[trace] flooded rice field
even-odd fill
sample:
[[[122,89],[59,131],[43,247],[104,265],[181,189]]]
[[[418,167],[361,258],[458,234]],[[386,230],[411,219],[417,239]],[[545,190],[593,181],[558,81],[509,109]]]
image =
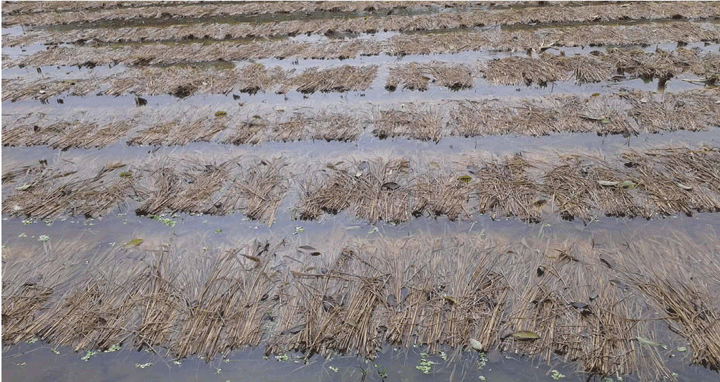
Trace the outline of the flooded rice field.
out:
[[[99,380],[238,381],[437,381],[717,381],[720,357],[720,268],[720,7],[718,3],[548,2],[2,2],[2,372],[7,381]]]

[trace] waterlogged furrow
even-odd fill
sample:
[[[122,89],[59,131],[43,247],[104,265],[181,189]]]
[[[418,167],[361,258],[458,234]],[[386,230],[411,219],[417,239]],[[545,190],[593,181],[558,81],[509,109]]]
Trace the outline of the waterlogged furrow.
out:
[[[689,43],[702,41],[711,42],[720,41],[720,26],[711,23],[669,22],[625,26],[597,25],[564,28],[510,31],[498,30],[464,30],[442,33],[397,35],[382,41],[358,39],[322,41],[310,43],[285,40],[242,43],[230,41],[206,44],[202,43],[169,44],[155,43],[112,46],[84,46],[76,47],[54,46],[26,57],[11,57],[2,64],[6,68],[21,65],[32,67],[54,65],[74,66],[89,63],[93,65],[124,64],[128,65],[167,64],[218,60],[231,61],[269,58],[324,59],[342,59],[383,54],[398,56],[415,54],[452,53],[493,49],[501,51],[534,49],[541,50],[551,46],[569,46],[606,45],[627,46],[676,42]]]
[[[298,20],[258,23],[214,23],[162,26],[141,26],[129,28],[87,28],[57,31],[42,29],[30,30],[25,35],[3,39],[6,46],[26,45],[38,43],[55,44],[91,41],[105,43],[164,41],[202,39],[223,40],[261,37],[265,38],[311,34],[358,33],[428,31],[504,25],[520,25],[529,24],[608,22],[614,20],[630,21],[636,20],[720,18],[720,7],[713,3],[649,3],[588,5],[583,7],[550,7],[468,11],[466,12],[429,14],[410,16],[393,15],[381,17],[358,17],[350,19],[332,19]]]

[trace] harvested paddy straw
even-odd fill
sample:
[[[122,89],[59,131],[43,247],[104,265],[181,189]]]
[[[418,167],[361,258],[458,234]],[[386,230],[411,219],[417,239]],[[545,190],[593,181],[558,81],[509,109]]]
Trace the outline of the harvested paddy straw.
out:
[[[322,212],[336,213],[349,208],[354,209],[357,215],[374,223],[380,220],[392,222],[403,222],[409,219],[408,201],[409,197],[409,188],[402,185],[407,183],[407,176],[409,172],[409,161],[402,159],[386,161],[363,161],[359,163],[349,164],[342,163],[334,164],[329,164],[315,176],[323,181],[318,181],[311,176],[302,188],[303,198],[298,209],[298,215],[300,219],[317,219]]]
[[[322,213],[335,214],[344,211],[369,222],[404,222],[413,217],[445,215],[451,219],[472,218],[474,214],[486,214],[492,217],[516,217],[527,222],[539,222],[555,213],[566,220],[580,219],[586,223],[603,216],[652,218],[680,213],[691,215],[696,212],[716,212],[720,210],[720,176],[714,171],[720,164],[720,156],[715,148],[701,147],[696,149],[674,148],[622,152],[610,158],[589,153],[547,154],[518,154],[501,158],[466,156],[451,158],[453,165],[420,162],[412,163],[409,158],[373,158],[326,163],[321,161],[311,163],[304,174],[295,174],[301,185],[295,211],[298,219],[318,219]],[[226,161],[219,164],[187,158],[170,158],[143,164],[110,163],[90,165],[79,162],[70,165],[60,164],[22,175],[27,167],[5,169],[3,212],[10,215],[43,218],[74,215],[98,217],[137,202],[137,215],[156,215],[166,212],[186,212],[224,215],[238,210],[250,217],[270,224],[276,210],[289,187],[282,160],[258,160],[248,156]]]
[[[23,168],[5,171],[4,179],[15,184],[24,183],[6,194],[12,194],[3,200],[3,213],[15,216],[30,216],[44,219],[78,215],[88,217],[104,216],[117,208],[123,209],[136,203],[135,213],[140,216],[177,212],[225,215],[239,210],[252,219],[261,220],[268,224],[272,224],[277,209],[287,187],[282,161],[274,160],[256,160],[250,157],[229,160],[220,164],[204,163],[189,159],[168,158],[147,164],[110,163],[103,166],[79,162],[69,166],[63,164],[61,168],[43,168],[40,172]]]
[[[406,65],[394,67],[390,69],[390,74],[384,87],[388,90],[393,91],[401,84],[403,89],[423,91],[428,89],[428,83],[432,82],[452,90],[459,90],[473,87],[478,71],[464,64],[451,64],[434,61],[427,64],[423,64],[411,63]]]
[[[491,364],[493,376],[546,374],[558,380],[572,367],[582,379],[652,381],[711,380],[720,363],[720,239],[717,232],[720,209],[720,96],[719,3],[445,2],[112,2],[3,3],[2,228],[2,338],[10,381],[66,372],[53,357],[83,351],[82,363],[101,351],[148,351],[134,373],[157,363],[198,358],[210,364],[196,374],[222,374],[219,362],[256,355],[241,350],[258,347],[274,365],[252,365],[264,376],[291,370],[271,360],[304,362],[303,375],[382,380],[409,379],[431,373],[438,379],[482,379]],[[90,372],[103,374],[106,357],[98,357]],[[537,371],[507,369],[531,362]]]
[[[311,34],[332,34],[338,31],[346,33],[374,33],[380,31],[396,31],[401,32],[446,30],[497,25],[571,23],[607,23],[612,21],[651,20],[675,18],[708,19],[720,17],[720,8],[711,3],[638,3],[626,8],[621,4],[604,4],[569,7],[528,7],[505,9],[491,6],[489,10],[461,10],[451,13],[436,13],[416,15],[389,15],[382,17],[364,17],[360,14],[351,14],[344,18],[298,19],[281,20],[276,22],[246,23],[215,23],[213,18],[221,13],[230,14],[238,12],[238,8],[231,5],[220,8],[209,4],[203,6],[205,14],[197,19],[197,24],[187,24],[187,20],[179,21],[169,19],[175,25],[156,27],[151,24],[159,22],[157,16],[145,21],[143,27],[108,28],[85,24],[83,29],[57,31],[33,30],[21,36],[8,37],[8,46],[26,45],[41,42],[56,44],[91,41],[114,43],[206,39],[219,40],[253,38],[265,38]],[[33,18],[27,16],[17,17],[11,15],[4,18],[12,23],[15,18],[28,19],[24,25],[63,21],[39,15]],[[76,13],[61,15],[68,21],[74,18],[79,22],[86,20],[93,24],[93,15],[97,19],[100,15]],[[178,7],[165,7],[159,20],[166,20]],[[104,16],[111,17],[123,16],[104,11]],[[366,9],[379,8],[370,4]],[[128,23],[138,23],[136,18]],[[348,7],[343,3],[339,8]],[[422,5],[415,3],[411,7]],[[370,14],[377,13],[375,9]]]
[[[217,63],[209,68],[196,68],[177,65],[160,68],[155,67],[131,69],[109,77],[95,77],[72,80],[37,80],[11,79],[4,82],[4,100],[15,101],[32,98],[45,102],[52,97],[64,94],[82,96],[94,93],[105,95],[153,95],[168,94],[181,98],[202,94],[228,94],[234,91],[253,95],[259,92],[275,92],[285,94],[293,90],[303,93],[356,91],[369,89],[377,74],[377,66],[345,66],[323,69],[312,67],[298,74],[276,67],[269,69],[262,64],[249,64],[237,70],[233,64]],[[682,49],[672,54],[661,50],[651,53],[613,48],[606,53],[594,51],[592,57],[556,55],[546,52],[536,58],[510,57],[495,59],[488,62],[478,61],[471,64],[457,64],[436,61],[392,66],[385,84],[386,90],[393,91],[399,86],[403,89],[425,91],[430,83],[457,91],[474,87],[476,78],[481,74],[492,84],[507,85],[530,85],[534,83],[544,86],[551,82],[573,80],[578,84],[601,81],[640,78],[646,81],[658,78],[661,86],[678,74],[687,73],[705,77],[709,81],[718,76],[720,57],[714,54],[698,55],[695,51]]]
[[[242,165],[237,158],[217,165],[206,163],[186,163],[179,166],[175,163],[170,166],[163,165],[159,168],[146,170],[149,180],[148,185],[143,185],[150,197],[144,200],[143,204],[134,211],[138,215],[158,215],[164,212],[178,212],[223,215],[239,210],[251,219],[264,221],[270,226],[274,220],[275,212],[287,187],[282,169],[283,165],[280,161],[248,160]]]
[[[297,214],[299,219],[317,219],[322,212],[335,214],[345,210],[356,217],[371,221],[403,222],[414,216],[448,214],[450,219],[457,219],[461,210],[469,217],[470,211],[495,217],[516,217],[527,222],[540,222],[545,214],[558,214],[565,220],[580,219],[587,223],[600,216],[639,217],[650,218],[678,213],[713,212],[720,210],[719,177],[713,170],[720,164],[718,151],[709,147],[696,150],[686,149],[653,150],[645,152],[629,151],[618,158],[606,158],[585,154],[565,155],[554,158],[543,155],[530,159],[521,154],[498,159],[468,158],[454,160],[466,164],[465,168],[444,168],[435,163],[427,165],[440,169],[439,173],[450,174],[456,182],[448,182],[447,177],[437,174],[435,180],[400,158],[380,159],[330,165],[308,180],[301,193]],[[444,203],[428,202],[427,194],[448,195]],[[395,168],[400,163],[406,163],[400,168]]]
[[[178,244],[144,248],[80,249],[71,240],[49,248],[34,247],[33,252],[48,255],[49,261],[37,262],[38,256],[23,256],[3,250],[6,259],[3,294],[3,341],[13,344],[36,336],[53,344],[72,346],[75,350],[104,349],[121,342],[139,348],[166,349],[171,357],[198,355],[211,358],[237,348],[260,345],[265,337],[267,354],[282,354],[290,349],[310,354],[354,353],[371,359],[384,342],[400,347],[423,346],[431,355],[443,346],[471,350],[470,339],[485,351],[513,351],[549,362],[559,357],[578,366],[578,371],[600,376],[637,374],[641,381],[673,379],[658,350],[665,343],[691,342],[694,363],[717,367],[720,362],[720,349],[714,336],[719,308],[710,297],[719,283],[702,284],[690,280],[716,281],[720,266],[711,254],[719,249],[717,238],[700,243],[676,233],[674,237],[649,236],[638,231],[628,246],[618,234],[592,238],[553,237],[546,240],[530,235],[519,242],[498,236],[464,235],[404,239],[350,240],[316,255],[299,253],[292,244],[262,240],[209,252]],[[677,328],[676,332],[654,333],[651,322],[658,314]],[[688,261],[670,263],[663,271],[651,263],[659,254]],[[92,267],[71,265],[91,253]],[[614,256],[622,248],[623,258]],[[132,260],[137,255],[146,261]]]
[[[613,134],[632,135],[680,130],[701,131],[720,124],[720,97],[715,89],[704,89],[673,93],[656,94],[645,91],[622,91],[613,94],[586,96],[551,96],[515,99],[413,103],[400,108],[375,108],[352,114],[332,108],[296,111],[279,117],[276,111],[247,115],[231,113],[228,117],[216,117],[216,108],[206,107],[170,111],[138,110],[122,114],[116,112],[91,118],[84,114],[52,116],[32,113],[3,121],[3,145],[14,147],[47,145],[59,149],[103,147],[120,140],[131,145],[185,145],[191,142],[214,142],[237,145],[253,145],[268,141],[299,141],[319,139],[329,141],[355,141],[367,126],[372,128],[372,134],[380,138],[401,137],[411,139],[438,141],[447,136],[524,135],[539,136],[570,132],[592,132],[600,135]]]
[[[443,122],[441,116],[436,110],[429,109],[423,109],[415,105],[411,105],[402,110],[389,110],[379,111],[372,122],[375,128],[373,134],[378,138],[383,139],[402,136],[403,137],[411,137],[415,139],[439,141],[441,137]]]
[[[54,65],[76,66],[91,62],[95,65],[121,64],[132,65],[153,65],[196,62],[249,60],[270,58],[323,59],[340,59],[355,58],[362,54],[369,56],[385,53],[400,56],[412,54],[451,53],[493,49],[501,51],[540,49],[551,42],[554,47],[598,45],[631,46],[649,44],[685,42],[689,43],[702,41],[711,42],[720,41],[720,30],[717,25],[685,22],[668,22],[663,24],[615,25],[591,25],[568,28],[511,31],[480,31],[472,29],[428,34],[401,34],[382,41],[366,41],[357,39],[324,41],[313,43],[285,40],[252,42],[224,41],[209,43],[166,44],[160,43],[151,43],[124,45],[118,47],[94,46],[63,47],[59,45],[25,57],[4,60],[3,69],[20,65],[31,67]]]
[[[268,4],[256,3],[225,4],[221,5],[198,2],[185,2],[163,5],[155,3],[122,3],[106,2],[58,2],[59,6],[45,5],[39,8],[21,10],[22,6],[14,5],[2,14],[9,16],[3,20],[3,25],[25,24],[30,25],[47,25],[77,23],[89,23],[114,20],[153,19],[201,19],[207,17],[219,17],[253,15],[267,15],[295,13],[301,14],[313,12],[372,12],[390,9],[404,9],[410,7],[427,8],[440,6],[449,8],[465,6],[464,2],[388,2],[376,1],[340,2],[336,1],[320,2],[277,2]],[[76,9],[79,12],[68,12]]]
[[[528,58],[510,57],[510,58],[494,60],[489,63],[485,75],[490,82],[498,84],[521,85],[529,85],[535,82],[545,86],[548,82],[554,82],[565,78],[566,73],[553,65],[544,61],[544,60]]]
[[[8,80],[2,84],[6,91],[2,99],[14,101],[31,98],[45,102],[52,97],[64,94],[76,96],[85,96],[91,93],[116,96],[129,94],[144,95],[157,95],[168,94],[182,99],[199,94],[228,94],[233,91],[253,95],[259,92],[271,92],[286,93],[294,90],[302,93],[355,91],[368,89],[376,76],[377,66],[355,67],[349,65],[326,69],[310,68],[295,76],[277,66],[267,70],[263,64],[251,64],[236,71],[232,63],[219,69],[203,69],[174,66],[163,68],[153,68],[130,69],[110,77],[96,77],[88,79],[58,81],[54,80],[32,82],[28,84],[25,80]]]

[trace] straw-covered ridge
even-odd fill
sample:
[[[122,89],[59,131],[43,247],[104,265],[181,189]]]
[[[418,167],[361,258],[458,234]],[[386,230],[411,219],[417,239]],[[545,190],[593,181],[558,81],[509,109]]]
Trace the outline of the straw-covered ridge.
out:
[[[379,109],[373,121],[373,134],[382,139],[392,137],[437,141],[446,136],[459,136],[466,137],[496,135],[521,135],[540,136],[567,132],[632,135],[680,130],[697,131],[720,125],[720,109],[717,104],[719,100],[716,90],[700,90],[677,93],[659,94],[641,91],[622,92],[608,95],[576,96],[552,96],[516,99],[512,98],[486,99],[471,101],[445,102],[442,106],[429,103],[407,104],[399,109]]]
[[[166,162],[157,167],[147,169],[139,187],[143,188],[148,196],[134,212],[138,215],[158,215],[165,212],[177,212],[218,215],[224,215],[240,210],[249,218],[263,221],[270,225],[274,222],[275,213],[288,186],[283,161],[279,159],[270,160],[247,158],[243,160],[236,158],[219,164],[190,162],[179,165],[175,162]]]
[[[19,24],[32,25],[51,25],[75,23],[90,23],[102,21],[150,19],[146,21],[158,19],[165,20],[189,19],[194,20],[211,17],[245,16],[299,14],[318,12],[362,12],[371,14],[378,11],[385,15],[389,9],[401,10],[413,7],[420,8],[444,7],[453,8],[467,6],[462,2],[435,2],[421,1],[417,2],[373,1],[346,2],[342,1],[312,2],[273,2],[268,4],[247,2],[246,3],[216,4],[199,2],[195,1],[163,4],[140,2],[125,3],[112,1],[98,2],[61,2],[43,5],[39,9],[16,4],[3,6],[3,15],[7,15],[2,22],[4,26]]]
[[[365,161],[355,164],[347,164],[342,162],[328,164],[319,172],[313,171],[307,174],[307,183],[303,185],[302,190],[303,198],[300,202],[297,214],[299,219],[317,219],[322,212],[335,213],[348,209],[353,209],[358,217],[374,222],[381,220],[393,222],[401,222],[409,220],[409,189],[406,185],[409,172],[410,161],[403,159],[384,161]]]
[[[548,214],[558,214],[566,220],[580,219],[587,222],[601,216],[642,217],[664,216],[678,213],[715,212],[720,210],[719,176],[714,170],[720,162],[717,149],[706,147],[698,149],[660,149],[643,152],[629,151],[614,158],[605,158],[590,154],[543,155],[527,156],[520,154],[503,158],[455,158],[453,162],[464,164],[444,167],[435,162],[413,165],[400,158],[367,160],[329,164],[310,177],[301,192],[297,213],[298,219],[317,219],[321,212],[334,214],[344,210],[362,220],[396,222],[407,221],[411,216],[446,215],[451,219],[476,214],[488,214],[492,217],[516,217],[524,221],[539,222]]]
[[[39,256],[26,256],[4,247],[3,343],[16,343],[36,336],[51,343],[72,346],[75,350],[104,349],[119,343],[140,348],[167,349],[168,356],[182,358],[193,354],[211,358],[245,346],[264,345],[268,354],[296,350],[308,354],[354,353],[373,359],[383,342],[402,347],[421,346],[433,354],[444,346],[467,351],[516,351],[551,363],[558,357],[577,365],[578,371],[603,376],[638,374],[639,380],[674,380],[658,351],[663,344],[678,346],[689,342],[693,363],[713,367],[720,365],[720,352],[716,329],[720,307],[712,297],[717,292],[719,264],[711,255],[719,249],[716,236],[699,243],[679,233],[662,237],[632,232],[626,237],[612,235],[584,238],[526,236],[519,241],[476,234],[405,239],[352,240],[316,247],[263,240],[207,252],[180,243],[106,249],[79,246],[71,240],[28,250]],[[673,332],[656,332],[657,316],[672,325]],[[656,263],[658,256],[668,261]]]
[[[42,13],[76,11],[89,11],[105,9],[111,9],[131,7],[147,7],[157,3],[140,1],[134,2],[108,1],[56,1],[39,3],[33,5],[31,3],[17,2],[4,2],[2,9],[2,16],[19,15],[26,15]],[[168,1],[167,5],[177,5],[185,2],[176,2]]]
[[[641,78],[647,81],[657,78],[663,83],[681,73],[690,73],[708,78],[718,75],[716,67],[720,57],[714,54],[698,55],[695,51],[682,48],[669,52],[659,49],[651,53],[635,50],[612,48],[605,52],[595,51],[588,57],[579,56],[567,57],[546,52],[535,58],[510,57],[490,61],[484,73],[489,82],[496,84],[517,85],[523,84],[528,85],[535,83],[543,85],[552,82],[574,79],[576,83],[583,83],[607,81],[617,75],[624,75],[630,78]]]
[[[390,110],[379,110],[373,118],[373,135],[381,139],[400,137],[411,137],[422,141],[431,140],[436,142],[440,140],[443,130],[444,122],[440,111],[435,108],[425,107],[411,104],[398,110],[394,109]]]
[[[240,211],[250,218],[272,224],[279,204],[288,187],[287,175],[282,159],[259,159],[251,157],[234,158],[219,164],[198,161],[193,159],[169,157],[148,163],[126,163],[114,162],[103,165],[81,161],[70,165],[63,163],[60,168],[51,168],[42,163],[40,168],[23,167],[5,171],[3,177],[3,186],[13,185],[4,189],[3,213],[13,216],[31,216],[43,219],[77,215],[88,217],[100,217],[116,210],[133,207],[137,215],[154,215],[177,212],[222,215]]]
[[[221,8],[208,4],[203,15],[196,19],[196,23],[188,24],[186,20],[177,20],[175,25],[153,26],[153,23],[174,21],[166,17],[145,20],[144,26],[115,28],[84,26],[77,29],[60,31],[36,30],[18,37],[10,37],[7,42],[8,46],[27,45],[41,41],[54,44],[91,41],[106,43],[159,41],[203,39],[221,40],[251,38],[267,38],[308,34],[359,33],[374,33],[380,31],[394,31],[401,32],[445,30],[499,25],[569,23],[606,23],[620,20],[624,22],[642,20],[716,18],[720,16],[720,8],[711,3],[637,3],[629,7],[622,4],[605,4],[563,7],[553,6],[461,11],[449,13],[433,13],[416,15],[384,15],[388,12],[369,12],[365,14],[352,14],[342,18],[301,19],[288,14],[287,19],[267,20],[271,22],[245,23],[215,23],[212,19],[214,11],[229,13],[236,12],[232,5]],[[54,21],[61,23],[71,18],[88,18],[83,14],[65,14]],[[32,18],[25,16],[32,25],[47,22],[44,15]],[[170,14],[176,11],[177,7],[166,7],[163,13]],[[139,12],[135,9],[123,12]],[[112,12],[104,12],[113,18]],[[14,16],[6,17],[12,21]]]
[[[426,64],[411,63],[404,65],[392,67],[386,83],[385,88],[390,91],[394,91],[399,85],[402,89],[417,90],[423,91],[428,89],[428,83],[432,82],[440,86],[448,88],[452,90],[459,90],[473,87],[475,83],[475,79],[478,74],[478,68],[464,64],[453,64],[434,61]]]
[[[28,174],[14,181],[18,186],[12,190],[4,190],[3,213],[16,216],[23,215],[41,217],[52,217],[62,215],[78,215],[90,218],[104,215],[122,206],[131,199],[141,198],[142,193],[135,188],[133,177],[117,176],[120,172],[124,171],[126,164],[118,162],[113,162],[108,164],[91,166],[81,163],[75,163],[71,165],[64,165],[63,169],[51,168],[43,166],[42,171]]]
[[[185,145],[192,142],[214,142],[237,145],[253,145],[270,141],[284,142],[314,140],[339,141],[355,141],[366,129],[380,139],[397,137],[436,142],[447,136],[527,135],[540,136],[567,132],[633,135],[681,130],[701,131],[720,124],[720,99],[716,90],[704,89],[674,93],[656,93],[641,91],[624,91],[607,95],[485,99],[474,101],[451,101],[401,104],[399,108],[368,108],[366,103],[353,111],[320,108],[309,110],[244,111],[240,112],[219,110],[209,107],[175,110],[167,112],[137,108],[123,114],[115,113],[93,117],[82,114],[53,116],[31,113],[14,117],[3,116],[3,146],[16,147],[45,145],[58,149],[103,147],[120,140],[132,145]]]
[[[29,81],[25,79],[3,80],[3,100],[15,101],[32,98],[45,102],[49,99],[64,94],[75,96],[86,96],[91,94],[116,96],[131,94],[152,96],[168,94],[180,98],[184,98],[198,94],[227,94],[234,92],[253,94],[260,92],[275,92],[281,95],[295,90],[302,93],[359,91],[368,89],[376,76],[377,66],[363,66],[359,67],[347,65],[325,69],[310,68],[298,74],[276,67],[268,69],[262,64],[253,64],[237,69],[232,64],[220,62],[216,65],[205,68],[182,67],[178,65],[169,67],[148,67],[128,70],[109,77],[97,77],[73,80],[49,80]]]
[[[245,43],[237,41],[222,41],[210,43],[197,42],[178,44],[151,43],[114,46],[53,46],[46,50],[23,57],[14,57],[3,61],[3,69],[20,65],[31,67],[54,65],[76,66],[91,62],[97,65],[142,63],[147,64],[169,64],[182,62],[251,60],[264,58],[333,59],[355,58],[361,55],[378,55],[382,53],[401,56],[413,54],[451,53],[492,49],[502,51],[535,49],[541,50],[549,46],[625,46],[677,42],[690,43],[702,41],[713,42],[720,41],[720,31],[716,24],[672,21],[660,24],[654,23],[631,25],[587,25],[565,28],[554,28],[531,30],[479,30],[471,29],[448,32],[422,34],[418,33],[400,34],[385,40],[347,39],[332,39],[312,43],[292,40],[254,41]]]
[[[138,215],[155,215],[165,212],[185,212],[223,215],[237,211],[270,224],[283,196],[289,188],[288,179],[293,171],[300,185],[295,214],[298,219],[318,219],[322,213],[334,214],[345,211],[360,219],[370,221],[404,222],[415,216],[446,216],[451,219],[470,218],[475,214],[488,214],[492,217],[516,217],[524,221],[537,222],[554,213],[568,220],[578,219],[587,222],[601,216],[645,217],[720,211],[720,177],[715,170],[720,164],[717,148],[702,146],[698,148],[664,148],[644,150],[628,150],[610,157],[587,153],[546,154],[521,153],[501,158],[475,155],[449,158],[448,164],[420,161],[410,158],[381,158],[353,159],[331,163],[318,160],[301,169],[286,170],[283,160],[254,159],[248,156],[216,163],[196,159],[167,157],[146,163],[107,163],[61,162],[49,167],[42,160],[39,167],[7,167],[3,174],[4,199],[3,212],[13,216],[48,218],[71,215],[103,216],[115,210],[133,206]]]
[[[111,95],[155,95],[168,94],[181,98],[199,94],[215,94],[272,92],[283,94],[293,91],[305,93],[359,91],[369,89],[377,75],[378,66],[353,66],[347,65],[325,69],[310,68],[298,74],[291,70],[284,70],[279,67],[267,68],[262,64],[252,64],[239,68],[221,61],[203,68],[184,65],[132,68],[108,77],[79,78],[74,80],[60,80],[49,78],[45,80],[11,79],[3,81],[3,100],[15,101],[33,98],[45,102],[49,99],[63,94],[85,96],[90,94]],[[434,61],[427,63],[413,63],[391,66],[384,88],[391,92],[398,89],[427,91],[430,83],[456,91],[474,87],[477,77],[481,75],[494,85],[530,85],[534,83],[544,86],[552,82],[574,80],[577,84],[615,80],[641,78],[647,81],[657,78],[662,86],[670,79],[682,73],[700,76],[712,85],[720,75],[720,56],[712,53],[702,55],[693,50],[681,48],[672,53],[660,50],[650,53],[634,50],[613,48],[605,53],[596,50],[591,56],[564,57],[564,53],[557,55],[546,52],[537,57],[509,57],[463,64]]]

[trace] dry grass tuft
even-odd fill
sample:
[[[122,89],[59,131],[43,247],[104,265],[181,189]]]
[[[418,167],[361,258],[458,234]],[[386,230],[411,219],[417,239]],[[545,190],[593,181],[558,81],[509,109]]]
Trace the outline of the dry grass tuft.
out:
[[[472,196],[477,200],[476,210],[482,214],[489,213],[493,219],[497,216],[514,216],[529,222],[540,222],[540,209],[547,201],[535,183],[528,177],[527,170],[533,166],[520,154],[499,161],[495,160],[471,164],[472,173],[470,186],[473,190]]]
[[[298,92],[305,93],[313,93],[317,91],[324,92],[342,92],[364,90],[369,88],[376,76],[377,70],[377,66],[373,65],[371,66],[357,67],[345,65],[340,67],[321,70],[315,67],[307,69],[304,72],[293,78],[292,85]]]
[[[465,208],[472,192],[472,186],[463,178],[453,175],[442,175],[437,172],[433,172],[426,175],[418,177],[414,190],[411,209],[413,216],[418,217],[423,215],[426,211],[433,217],[445,216],[452,221],[462,218],[468,219],[471,215]]]
[[[286,81],[288,77],[288,73],[284,71],[280,68],[276,67],[270,71],[267,70],[263,64],[256,63],[258,64],[251,64],[243,68],[238,75],[239,83],[236,87],[240,92],[251,94],[255,94],[259,91],[263,91],[271,89],[284,81]]]
[[[43,219],[56,217],[60,215],[78,215],[93,218],[105,215],[127,202],[131,198],[138,198],[139,194],[135,187],[135,177],[121,177],[117,175],[127,169],[125,164],[115,162],[103,166],[78,164],[62,169],[45,169],[40,173],[28,180],[28,183],[17,189],[3,200],[3,213],[9,214],[13,216],[30,216]]]
[[[666,81],[673,77],[680,72],[698,73],[702,72],[702,66],[700,60],[695,51],[679,48],[674,52],[669,52],[659,49],[652,53],[647,53],[637,50],[626,50],[615,48],[611,48],[601,58],[614,66],[620,74],[627,73],[648,81],[657,78],[662,82]]]
[[[640,127],[649,132],[671,131],[680,130],[696,131],[703,130],[710,126],[720,126],[720,107],[717,103],[718,91],[711,90],[707,91],[688,92],[681,94],[666,93],[656,96],[649,93],[634,91],[620,96],[632,104],[632,108],[628,113],[637,123]]]
[[[346,209],[351,209],[358,218],[366,219],[374,224],[379,220],[390,222],[403,222],[408,220],[410,215],[407,207],[410,190],[407,186],[410,182],[408,178],[409,164],[408,160],[389,160],[377,159],[372,161],[366,161],[355,163],[341,163],[337,165],[329,164],[314,177],[308,179],[311,183],[306,183],[303,187],[302,195],[297,213],[299,219],[317,219],[322,212],[335,214]]]
[[[530,58],[510,57],[490,61],[484,74],[487,79],[494,84],[509,85],[529,85],[536,83],[543,86],[550,82],[565,80],[567,77],[566,71],[562,70],[555,65],[542,59]]]
[[[321,139],[329,142],[332,141],[349,142],[357,139],[365,128],[366,123],[362,119],[335,112],[321,112],[305,119],[305,124],[308,129],[311,139]]]
[[[251,219],[261,220],[270,225],[274,222],[274,215],[287,188],[282,162],[278,160],[267,161],[260,159],[241,164],[240,159],[232,159],[218,165],[214,164],[191,162],[176,164],[168,164],[146,170],[150,183],[144,186],[149,197],[144,200],[142,205],[135,210],[136,215],[158,215],[165,212],[179,212],[224,215],[240,210]]]
[[[403,89],[424,91],[427,90],[430,79],[424,72],[425,67],[417,63],[413,62],[406,65],[392,67],[389,71],[389,75],[386,82],[385,88],[389,91],[395,91],[401,84]]]
[[[576,83],[580,84],[587,83],[595,83],[605,81],[611,78],[614,73],[614,68],[610,65],[606,63],[600,62],[589,57],[579,56],[569,57],[557,56],[552,59],[557,66],[571,73]]]
[[[222,212],[226,214],[232,211],[228,207],[241,209],[245,215],[252,219],[262,220],[270,225],[274,222],[276,213],[282,199],[288,188],[286,177],[283,169],[285,165],[283,161],[279,159],[268,161],[260,159],[247,164],[247,167],[239,166],[237,175],[226,193],[221,199],[220,206],[226,206]]]
[[[442,130],[444,123],[442,118],[437,110],[429,108],[422,108],[413,104],[411,104],[401,110],[387,110],[379,111],[373,121],[374,129],[372,134],[381,139],[400,137],[415,139],[425,141],[430,140],[438,142],[442,135]]]
[[[424,64],[410,63],[406,65],[392,67],[386,83],[385,88],[390,91],[394,91],[397,87],[401,85],[403,89],[416,90],[424,91],[428,89],[428,82],[432,82],[455,91],[470,88],[474,86],[477,71],[465,64],[453,64],[434,61]]]

